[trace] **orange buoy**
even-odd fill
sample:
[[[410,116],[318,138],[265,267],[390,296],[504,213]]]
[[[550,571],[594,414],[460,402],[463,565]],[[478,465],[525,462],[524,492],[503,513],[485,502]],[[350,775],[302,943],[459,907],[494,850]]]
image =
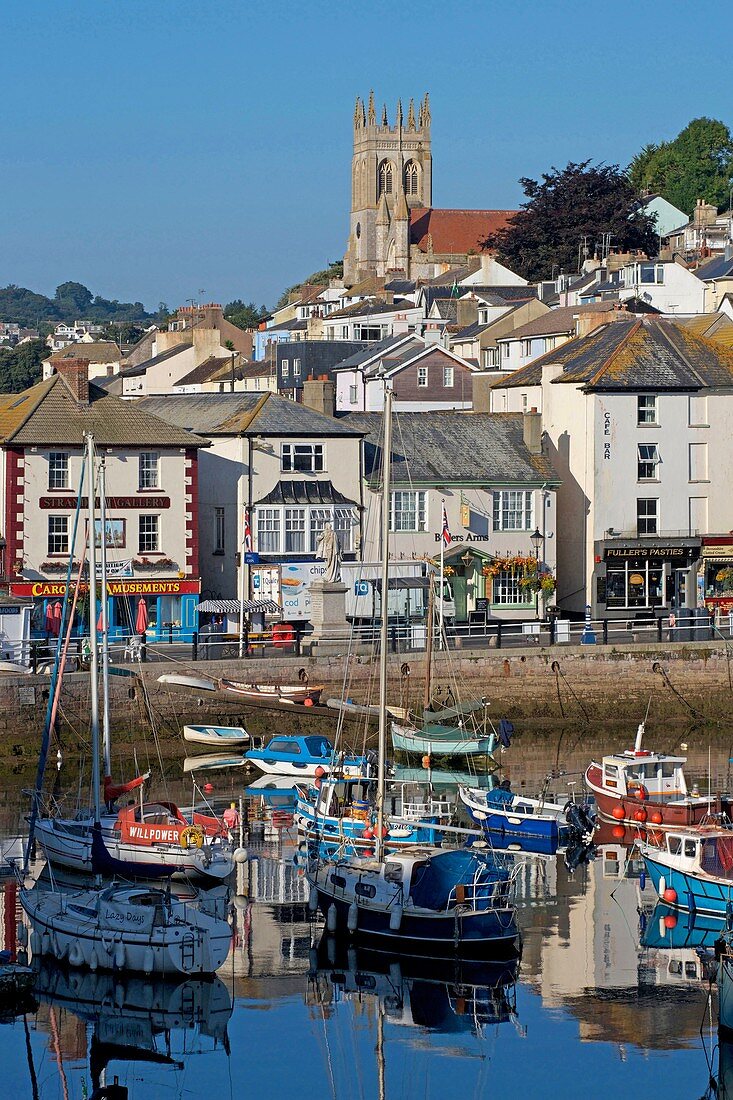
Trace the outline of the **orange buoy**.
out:
[[[314,782],[314,787],[315,785],[316,789],[320,790],[322,785],[322,778],[317,776]]]
[[[640,801],[644,801],[648,799],[649,795],[646,787],[642,784],[640,784],[637,792],[637,796]]]
[[[375,854],[373,849],[364,849],[364,850],[363,854],[367,857],[371,857]]]
[[[203,788],[206,793],[210,793],[213,792],[214,788],[213,784],[209,782],[208,781],[204,786]]]
[[[640,809],[634,812],[634,820],[638,822],[642,823],[646,822],[647,818],[647,814],[644,809]]]
[[[659,811],[655,811],[650,815],[649,819],[653,824],[658,825],[662,823],[663,819],[662,815]]]
[[[363,834],[364,838],[368,839],[372,839],[374,836],[374,830],[368,825],[364,828]]]
[[[625,832],[624,826],[620,825],[615,825],[612,830],[612,834],[614,838],[620,840],[624,838]]]
[[[664,916],[663,921],[665,928],[670,930],[675,928],[677,923],[677,916],[674,914],[668,914]]]
[[[664,901],[668,904],[672,905],[676,904],[678,898],[677,893],[675,889],[671,887],[667,887],[664,891],[662,897]]]
[[[625,816],[625,812],[622,805],[617,805],[613,807],[612,816],[617,820],[623,820]]]
[[[307,707],[312,707],[314,706],[314,702],[312,698],[310,697],[306,697],[304,701],[304,706]]]
[[[315,777],[318,779],[322,779],[326,774],[326,770],[320,765],[318,765],[315,770]]]

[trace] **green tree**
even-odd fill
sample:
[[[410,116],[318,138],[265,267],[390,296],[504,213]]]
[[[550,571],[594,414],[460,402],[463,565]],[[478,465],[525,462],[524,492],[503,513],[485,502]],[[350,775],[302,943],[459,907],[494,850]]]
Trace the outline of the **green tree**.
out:
[[[288,303],[291,294],[305,285],[318,286],[328,286],[331,279],[343,279],[343,260],[329,261],[327,268],[315,272],[310,275],[300,283],[292,286],[283,291],[276,305],[275,309],[280,309]]]
[[[656,145],[647,145],[633,158],[628,170],[629,179],[636,189],[657,192],[688,215],[692,214],[697,199],[701,198],[719,208],[728,206],[730,190],[733,180],[733,138],[728,127],[718,120],[703,117],[691,121],[674,140]]]
[[[224,310],[224,317],[233,324],[242,329],[256,328],[267,313],[265,306],[257,307],[254,302],[245,303],[241,298],[227,304]]]
[[[502,262],[530,281],[553,277],[553,269],[568,272],[577,271],[580,248],[584,238],[591,252],[602,242],[604,234],[610,234],[611,247],[623,250],[639,250],[651,255],[657,251],[657,239],[653,218],[638,211],[639,194],[617,165],[592,165],[590,160],[578,163],[571,162],[562,170],[553,167],[539,182],[525,177],[519,181],[528,199],[504,228],[490,235],[483,243],[483,247],[495,250]]]
[[[54,300],[58,308],[65,313],[72,312],[79,318],[85,318],[93,300],[93,295],[84,285],[77,282],[66,282],[58,286],[55,293]]]
[[[42,361],[50,355],[50,350],[42,339],[27,342],[12,348],[0,348],[0,393],[19,393],[42,379]]]

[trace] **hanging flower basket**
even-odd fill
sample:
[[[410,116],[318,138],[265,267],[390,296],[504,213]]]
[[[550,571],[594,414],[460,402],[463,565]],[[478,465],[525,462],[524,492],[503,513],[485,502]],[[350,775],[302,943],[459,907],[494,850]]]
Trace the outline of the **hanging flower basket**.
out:
[[[729,567],[724,567],[717,572],[715,578],[716,582],[721,584],[724,591],[729,591],[733,590],[733,568]]]
[[[133,559],[132,564],[134,568],[149,571],[178,569],[178,563],[167,557],[150,559],[146,557],[142,557]]]

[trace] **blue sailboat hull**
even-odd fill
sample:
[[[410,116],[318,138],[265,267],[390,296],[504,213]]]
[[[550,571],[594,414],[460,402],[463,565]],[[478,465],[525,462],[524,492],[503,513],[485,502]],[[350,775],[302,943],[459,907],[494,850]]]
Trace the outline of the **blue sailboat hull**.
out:
[[[414,916],[405,912],[398,931],[389,928],[389,914],[364,907],[359,907],[357,928],[350,935],[382,950],[406,954],[427,955],[436,958],[453,958],[514,957],[520,953],[520,935],[513,910],[487,910],[462,914],[456,911]],[[330,906],[336,907],[336,932],[347,930],[349,902],[323,893],[318,890],[319,907],[327,919]]]

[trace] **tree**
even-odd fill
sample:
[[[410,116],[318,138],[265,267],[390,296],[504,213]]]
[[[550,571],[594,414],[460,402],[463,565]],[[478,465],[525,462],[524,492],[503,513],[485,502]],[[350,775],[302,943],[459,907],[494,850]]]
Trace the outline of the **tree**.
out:
[[[658,245],[653,218],[638,211],[639,194],[617,165],[591,165],[590,160],[578,163],[569,162],[566,168],[543,174],[541,182],[526,178],[519,180],[527,199],[505,227],[490,235],[483,243],[483,247],[495,250],[502,262],[530,281],[552,277],[553,270],[569,272],[577,270],[580,250],[585,240],[591,253],[601,244],[604,234],[610,234],[611,247],[623,250],[639,250],[651,255],[655,253]]]
[[[733,138],[728,127],[719,121],[703,117],[691,121],[673,141],[647,145],[633,158],[628,170],[629,180],[637,189],[657,192],[688,215],[692,214],[697,199],[701,198],[719,208],[728,207],[730,191],[733,181]]]
[[[39,339],[20,344],[13,348],[0,348],[0,393],[19,393],[42,379],[42,361],[50,355],[50,351],[43,340]]]
[[[93,300],[93,295],[84,285],[77,282],[66,282],[58,286],[55,293],[54,300],[60,310],[73,313],[80,318],[85,317]]]
[[[300,283],[290,287],[283,291],[276,305],[276,309],[280,309],[288,303],[290,296],[294,291],[298,291],[303,285],[318,286],[328,286],[331,279],[343,279],[343,260],[329,261],[327,268],[315,272],[310,275]]]
[[[224,317],[233,324],[242,329],[257,328],[261,320],[267,313],[266,307],[262,306],[258,308],[254,302],[245,303],[241,298],[227,304],[224,310]]]

